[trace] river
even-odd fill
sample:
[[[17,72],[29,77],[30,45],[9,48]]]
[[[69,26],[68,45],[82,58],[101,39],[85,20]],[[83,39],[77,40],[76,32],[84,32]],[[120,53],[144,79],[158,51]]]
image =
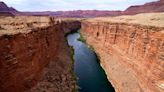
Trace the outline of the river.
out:
[[[72,33],[74,34],[69,34],[67,37],[68,43],[71,47],[72,45],[74,49],[74,72],[78,78],[77,83],[79,87],[80,87],[79,92],[115,92],[112,86],[108,81],[104,71],[103,70],[100,65],[94,52],[86,46],[87,45],[77,40],[80,36],[79,33]]]

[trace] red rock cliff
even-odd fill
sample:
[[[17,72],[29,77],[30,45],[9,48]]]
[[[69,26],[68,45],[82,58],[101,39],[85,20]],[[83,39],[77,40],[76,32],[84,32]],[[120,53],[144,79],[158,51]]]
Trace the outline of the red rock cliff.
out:
[[[81,32],[85,39],[86,37],[86,42],[94,48],[96,52],[100,57],[100,62],[105,71],[107,75],[109,80],[113,85],[116,90],[116,92],[164,92],[164,24],[163,26],[164,18],[164,14],[162,13],[160,14],[143,14],[132,16],[125,16],[109,18],[98,18],[86,20],[82,22],[82,30]]]
[[[72,26],[72,29],[76,29],[80,26],[79,25],[75,26],[73,24],[78,22],[74,20],[64,20],[60,21],[60,20],[56,21],[56,19],[47,17],[17,17],[13,18],[9,17],[5,18],[0,18],[0,58],[0,92],[22,92],[28,89],[29,89],[37,83],[41,77],[41,76],[47,78],[46,81],[41,80],[42,84],[46,85],[42,82],[50,83],[49,84],[53,82],[54,83],[50,86],[54,85],[51,87],[51,91],[59,91],[59,90],[63,92],[67,91],[72,92],[73,89],[75,89],[75,82],[71,82],[75,79],[72,79],[72,62],[70,54],[70,50],[67,45],[64,36],[64,31],[65,29],[69,30],[65,24]],[[46,71],[43,75],[43,71],[46,66],[51,71]],[[49,64],[51,60],[52,65],[49,65]],[[57,79],[51,79],[52,77]],[[40,92],[39,90],[36,92]],[[41,87],[44,88],[46,87]],[[31,91],[34,92],[36,91]]]

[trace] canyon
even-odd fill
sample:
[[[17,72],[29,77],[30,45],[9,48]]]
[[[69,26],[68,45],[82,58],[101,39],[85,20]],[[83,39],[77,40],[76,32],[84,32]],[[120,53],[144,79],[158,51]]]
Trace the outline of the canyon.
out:
[[[20,16],[18,17],[1,17],[0,20],[0,49],[0,92],[23,92],[27,90],[31,89],[30,92],[40,92],[44,91],[53,92],[51,91],[59,92],[57,91],[64,92],[71,92],[76,89],[76,79],[74,76],[73,70],[72,49],[68,45],[65,38],[65,34],[73,30],[76,30],[80,28],[80,23],[75,19],[56,19],[52,17],[34,17]]]
[[[68,11],[44,12],[21,12],[11,7],[9,7],[4,3],[0,1],[0,85],[0,92],[75,92],[78,90],[77,81],[77,77],[74,72],[73,54],[74,55],[73,47],[70,47],[66,39],[67,35],[75,32],[79,29],[81,29],[80,34],[86,44],[95,52],[100,60],[99,62],[107,75],[108,80],[112,85],[116,92],[164,92],[164,13],[158,13],[160,12],[164,12],[164,0],[154,1],[143,5],[132,6],[123,11],[109,11],[87,10]],[[87,46],[83,46],[87,49]],[[80,59],[85,57],[79,57]]]
[[[164,13],[150,13],[146,14],[140,14],[132,16],[109,17],[104,17],[96,18],[85,20],[82,21],[81,28],[81,34],[86,41],[86,43],[92,47],[100,58],[100,63],[107,75],[108,79],[112,84],[116,91],[117,92],[164,92]]]

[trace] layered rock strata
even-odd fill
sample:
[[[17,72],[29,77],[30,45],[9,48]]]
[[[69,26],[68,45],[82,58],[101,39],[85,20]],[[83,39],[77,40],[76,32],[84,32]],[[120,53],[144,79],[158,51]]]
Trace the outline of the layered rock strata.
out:
[[[29,17],[23,16],[25,17],[1,17],[0,20],[0,76],[0,92],[22,92],[27,90],[37,84],[37,86],[34,87],[32,92],[37,92],[46,91],[53,92],[51,91],[58,92],[72,92],[75,88],[75,80],[72,73],[72,68],[71,49],[67,45],[66,41],[64,37],[64,30],[74,30],[80,27],[80,25],[77,25],[77,21],[72,19],[65,19],[63,20],[59,19],[55,19],[51,17]],[[66,27],[65,24],[71,26],[71,29]],[[73,25],[75,22],[76,26]]]
[[[87,44],[91,45],[99,56],[101,65],[104,69],[107,75],[108,79],[112,84],[117,92],[164,92],[164,22],[164,14],[162,13],[157,13],[155,14],[141,14],[133,16],[108,17],[103,18],[99,18],[84,20],[82,23],[82,28],[81,33],[84,37],[86,40]]]

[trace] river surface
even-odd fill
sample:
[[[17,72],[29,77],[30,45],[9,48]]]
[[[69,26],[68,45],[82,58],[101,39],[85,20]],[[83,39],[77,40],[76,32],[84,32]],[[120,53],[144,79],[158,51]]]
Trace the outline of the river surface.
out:
[[[74,66],[74,71],[78,79],[77,83],[79,87],[80,87],[79,92],[115,92],[113,88],[110,83],[109,83],[105,74],[98,61],[96,56],[94,52],[87,47],[86,44],[83,43],[77,40],[80,36],[79,33],[72,33],[74,34],[69,34],[67,37],[68,42],[70,46],[73,46],[74,50],[74,61],[75,59]]]

